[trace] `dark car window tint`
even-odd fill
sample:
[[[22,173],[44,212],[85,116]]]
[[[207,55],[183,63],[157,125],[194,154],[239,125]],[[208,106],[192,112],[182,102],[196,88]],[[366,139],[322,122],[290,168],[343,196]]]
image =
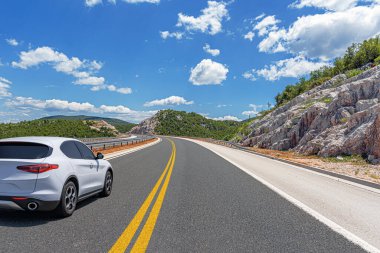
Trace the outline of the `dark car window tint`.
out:
[[[75,143],[82,154],[83,159],[93,159],[95,158],[92,152],[87,146],[82,143],[78,142],[75,142]]]
[[[61,151],[68,157],[74,159],[82,159],[81,153],[79,151],[77,147],[73,141],[65,141],[61,146]]]
[[[51,150],[51,148],[45,145],[36,143],[20,142],[3,142],[1,143],[0,144],[0,159],[37,159],[44,158],[50,155],[51,153],[50,148]]]

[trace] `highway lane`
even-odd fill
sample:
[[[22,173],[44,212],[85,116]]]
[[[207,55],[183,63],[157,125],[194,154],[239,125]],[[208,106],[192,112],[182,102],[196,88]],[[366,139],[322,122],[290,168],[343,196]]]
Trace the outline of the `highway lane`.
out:
[[[106,252],[112,249],[120,250],[120,238],[124,239],[123,232],[130,227],[133,220],[140,212],[144,216],[142,220],[136,223],[137,228],[130,243],[126,245],[128,252],[140,241],[149,240],[146,246],[148,252],[363,252],[363,250],[312,217],[230,163],[208,150],[194,143],[184,140],[174,139],[176,153],[173,158],[173,145],[165,138],[161,143],[131,154],[111,160],[116,176],[112,195],[108,198],[92,198],[79,205],[78,209],[71,218],[57,220],[46,214],[0,213],[0,252],[52,252]],[[141,211],[155,185],[161,177],[162,182],[145,213]],[[150,238],[146,232],[150,229],[152,233]]]

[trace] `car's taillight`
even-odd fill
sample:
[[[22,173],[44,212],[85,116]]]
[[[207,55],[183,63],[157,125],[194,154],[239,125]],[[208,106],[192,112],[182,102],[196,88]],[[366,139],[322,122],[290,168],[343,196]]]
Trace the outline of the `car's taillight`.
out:
[[[17,166],[17,169],[27,172],[34,173],[41,173],[49,171],[54,169],[58,169],[59,167],[59,165],[55,164],[34,164],[32,165],[27,165]]]

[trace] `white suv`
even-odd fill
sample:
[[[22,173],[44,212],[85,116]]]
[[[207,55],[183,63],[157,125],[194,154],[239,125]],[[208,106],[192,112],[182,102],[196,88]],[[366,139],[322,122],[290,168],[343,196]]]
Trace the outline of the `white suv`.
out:
[[[56,210],[61,217],[66,217],[72,215],[76,207],[77,202],[96,194],[100,194],[105,197],[110,195],[112,190],[113,176],[113,169],[108,161],[103,160],[103,155],[99,152],[95,158],[92,152],[85,144],[74,139],[55,137],[21,137],[0,140],[0,208],[4,209],[15,209],[29,211],[47,211]]]

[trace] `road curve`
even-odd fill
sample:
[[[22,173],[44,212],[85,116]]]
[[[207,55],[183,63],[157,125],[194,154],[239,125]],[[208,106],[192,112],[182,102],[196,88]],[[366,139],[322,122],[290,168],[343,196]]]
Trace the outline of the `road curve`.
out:
[[[65,219],[55,219],[48,213],[29,214],[20,212],[0,212],[0,252],[107,252],[113,249],[115,253],[123,249],[141,252],[146,248],[147,252],[363,252],[363,250],[312,217],[233,165],[211,151],[194,143],[185,140],[173,139],[174,145],[166,138],[160,143],[134,153],[111,160],[115,173],[115,181],[112,195],[108,198],[92,198],[80,204],[73,216]],[[125,231],[132,226],[133,235],[129,243],[123,243]],[[154,197],[149,198],[153,191]]]

